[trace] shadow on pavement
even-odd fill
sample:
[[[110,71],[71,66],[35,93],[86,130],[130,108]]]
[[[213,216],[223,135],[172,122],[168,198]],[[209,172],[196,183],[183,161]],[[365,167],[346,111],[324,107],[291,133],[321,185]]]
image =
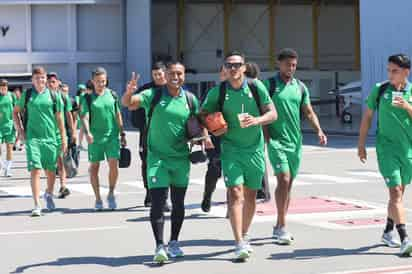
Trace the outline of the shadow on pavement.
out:
[[[272,254],[268,259],[275,260],[309,260],[319,258],[325,258],[342,256],[361,255],[389,255],[393,256],[395,254],[388,252],[371,252],[370,250],[385,246],[382,244],[374,244],[376,245],[367,246],[354,249],[332,248],[305,249],[295,250],[289,253]]]
[[[12,273],[22,273],[27,270],[47,266],[57,266],[82,265],[98,265],[110,267],[120,267],[134,265],[143,265],[151,268],[156,267],[161,267],[161,266],[153,262],[153,255],[142,255],[140,256],[114,257],[76,257],[58,258],[57,260],[48,262],[26,265],[17,267]],[[233,252],[233,249],[229,249],[223,251],[199,254],[187,254],[184,258],[172,260],[164,265],[187,261],[227,261],[237,263],[231,259],[221,258],[217,257],[223,255]],[[189,246],[233,246],[233,241],[221,240],[211,240],[205,239],[203,240],[195,240],[181,241],[182,248]]]

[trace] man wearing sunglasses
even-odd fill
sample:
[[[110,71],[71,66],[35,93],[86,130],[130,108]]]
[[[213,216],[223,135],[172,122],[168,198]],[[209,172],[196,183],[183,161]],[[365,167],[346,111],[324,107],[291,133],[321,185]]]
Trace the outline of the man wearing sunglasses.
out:
[[[209,91],[201,110],[201,115],[203,119],[210,113],[221,111],[228,125],[227,131],[211,132],[216,136],[221,135],[221,161],[225,184],[229,191],[229,216],[236,244],[235,255],[237,260],[246,260],[252,251],[248,239],[247,234],[255,212],[257,190],[261,188],[261,183],[265,168],[263,125],[273,122],[277,117],[277,113],[264,85],[259,81],[254,81],[256,95],[251,89],[245,75],[245,56],[239,52],[231,52],[225,58],[225,66],[227,81],[223,83],[225,92],[222,103],[221,87],[215,87]]]
[[[409,57],[403,54],[398,54],[389,57],[387,68],[389,81],[376,84],[369,96],[367,100],[367,108],[364,114],[361,125],[358,147],[358,155],[362,163],[365,163],[367,159],[367,153],[365,147],[367,136],[374,116],[374,112],[378,112],[378,118],[376,148],[379,169],[386,183],[389,192],[388,213],[387,223],[382,238],[382,242],[389,247],[395,248],[400,246],[400,254],[403,256],[409,256],[412,251],[412,243],[409,239],[406,230],[406,219],[405,210],[403,204],[403,197],[407,185],[411,183],[412,173],[412,86],[408,79],[410,73],[411,63]],[[395,225],[401,240],[396,239],[394,231]]]

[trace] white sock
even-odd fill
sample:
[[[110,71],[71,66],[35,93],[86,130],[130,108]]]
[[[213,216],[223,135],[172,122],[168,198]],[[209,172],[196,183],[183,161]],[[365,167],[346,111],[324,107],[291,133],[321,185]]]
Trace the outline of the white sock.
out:
[[[13,161],[12,163],[11,159],[9,162],[8,160],[7,169],[10,170],[11,170],[12,166]]]

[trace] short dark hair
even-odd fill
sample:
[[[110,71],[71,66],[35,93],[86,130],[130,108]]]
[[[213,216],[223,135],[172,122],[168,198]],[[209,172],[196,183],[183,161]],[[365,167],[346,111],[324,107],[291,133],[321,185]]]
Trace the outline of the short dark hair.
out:
[[[240,56],[244,61],[246,57],[245,56],[243,53],[237,50],[233,50],[235,51],[232,51],[226,54],[225,56],[225,60],[229,58],[229,57],[236,56]]]
[[[247,62],[246,65],[246,69],[245,73],[246,77],[254,79],[259,77],[260,73],[260,70],[259,65],[253,62]]]
[[[5,79],[0,79],[0,86],[8,86],[8,81]]]
[[[289,48],[285,48],[281,50],[280,51],[278,55],[278,61],[281,61],[287,59],[298,59],[298,54],[296,50]]]
[[[55,72],[51,72],[47,73],[47,78],[48,80],[52,78],[54,78],[58,80],[59,80],[58,74]]]
[[[167,63],[166,68],[169,69],[171,68],[169,67],[176,65],[180,65],[184,67],[185,69],[185,65],[179,61],[171,61]]]
[[[155,62],[152,66],[152,70],[164,70],[162,71],[166,70],[166,65],[161,61],[157,61],[159,62]]]
[[[97,67],[92,73],[92,78],[94,78],[95,76],[106,75],[107,77],[107,73],[106,69],[105,69],[102,67]]]
[[[45,68],[41,66],[37,66],[33,68],[32,72],[32,76],[41,74],[42,75],[46,74],[47,76],[47,72]]]
[[[388,61],[390,63],[396,64],[397,65],[402,68],[406,69],[410,69],[411,67],[411,63],[410,59],[407,55],[400,53],[401,54],[397,54],[389,56]]]

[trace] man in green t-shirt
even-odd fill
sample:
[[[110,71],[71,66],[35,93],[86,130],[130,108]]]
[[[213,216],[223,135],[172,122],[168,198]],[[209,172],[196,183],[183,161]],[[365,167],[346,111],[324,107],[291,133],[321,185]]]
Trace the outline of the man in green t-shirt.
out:
[[[100,193],[99,180],[99,170],[101,161],[107,160],[109,167],[109,191],[107,199],[109,209],[114,210],[117,208],[117,204],[114,193],[118,178],[118,163],[120,156],[120,144],[126,146],[126,136],[123,127],[123,123],[119,101],[115,92],[107,88],[107,71],[100,67],[95,69],[92,74],[92,80],[94,88],[93,93],[81,97],[81,109],[80,113],[84,129],[88,144],[88,152],[90,179],[95,195],[95,209],[99,211],[103,210],[103,204]],[[119,141],[119,135],[121,140]]]
[[[54,94],[46,87],[47,79],[47,73],[45,69],[41,67],[37,67],[33,69],[32,78],[33,87],[24,92],[14,109],[14,121],[20,136],[26,140],[26,150],[28,170],[31,172],[31,184],[35,206],[32,212],[32,216],[41,216],[41,208],[39,199],[40,193],[40,180],[41,170],[45,170],[47,177],[47,188],[44,197],[48,211],[54,210],[55,206],[53,199],[53,192],[55,180],[56,164],[58,154],[67,152],[67,143],[65,138],[62,138],[61,147],[57,148],[57,133],[62,137],[66,136],[63,118],[62,119],[63,106],[61,98],[58,94]],[[23,121],[20,117],[21,113],[24,116]],[[59,133],[56,132],[58,127]]]
[[[365,164],[367,157],[367,153],[365,147],[367,137],[375,112],[379,113],[377,118],[378,122],[377,129],[376,149],[379,169],[385,181],[388,188],[389,195],[387,223],[381,240],[389,247],[400,247],[400,254],[409,256],[412,251],[412,241],[409,240],[406,230],[406,219],[405,210],[403,204],[403,198],[406,186],[411,183],[412,177],[412,85],[408,80],[410,72],[411,64],[409,57],[403,54],[397,54],[389,57],[387,68],[389,81],[377,84],[367,98],[367,107],[363,116],[360,131],[358,150],[358,155],[361,161]],[[395,225],[400,237],[401,242],[395,237],[394,229]]]
[[[62,93],[60,86],[61,82],[56,72],[50,72],[47,76],[48,80],[47,85],[50,91],[55,93],[59,95],[62,99],[63,105],[63,112],[62,114],[67,136],[64,136],[69,146],[70,145],[69,140],[75,140],[76,136],[73,127],[73,122],[71,112],[72,106],[71,102],[66,95]],[[67,174],[63,163],[63,159],[64,155],[60,154],[59,153],[57,162],[58,168],[58,172],[60,180],[60,186],[58,198],[64,198],[69,195],[70,195],[70,191],[67,187]],[[57,147],[61,146],[61,138],[57,133]]]
[[[138,88],[137,83],[138,77],[133,73],[131,81],[127,84],[127,89],[122,98],[122,104],[132,110],[141,108],[145,110],[147,122],[145,132],[145,136],[142,141],[147,148],[147,178],[151,199],[150,219],[156,244],[154,261],[162,263],[168,260],[169,256],[172,258],[185,256],[179,245],[178,239],[184,219],[185,210],[184,201],[189,182],[190,170],[189,150],[186,125],[189,118],[193,115],[197,115],[199,108],[197,98],[182,88],[185,80],[185,66],[178,62],[172,62],[167,65],[165,74],[167,85],[163,86],[152,87],[135,94]],[[166,250],[163,240],[164,212],[169,187],[171,191],[172,210],[171,215],[171,234],[170,241]]]
[[[235,253],[236,260],[244,260],[250,256],[251,250],[247,234],[255,213],[256,203],[256,194],[262,185],[262,179],[265,171],[264,138],[262,126],[273,122],[277,117],[276,110],[264,85],[258,80],[249,82],[245,76],[245,57],[242,53],[234,51],[226,55],[224,64],[228,81],[222,83],[225,94],[221,94],[221,86],[215,87],[209,91],[201,109],[201,115],[203,119],[210,113],[221,112],[228,125],[227,131],[211,132],[215,135],[221,135],[221,161],[225,184],[229,191],[229,199],[228,204],[230,220],[236,244]]]
[[[2,167],[4,171],[4,176],[8,177],[12,176],[11,170],[12,166],[12,156],[13,146],[15,142],[16,138],[16,134],[14,125],[13,120],[13,110],[16,100],[14,94],[8,91],[8,83],[6,79],[1,79],[0,82],[0,138],[1,144],[6,143],[6,159],[2,163]]]
[[[292,49],[282,49],[278,56],[279,73],[272,78],[270,78],[264,82],[266,86],[278,112],[279,119],[270,125],[268,129],[269,141],[267,145],[268,149],[269,158],[277,178],[277,186],[275,191],[275,195],[277,210],[277,222],[273,229],[273,237],[278,244],[289,245],[293,242],[293,236],[285,230],[286,216],[289,208],[291,191],[293,182],[298,173],[301,159],[302,147],[301,118],[301,112],[305,115],[318,136],[320,145],[326,145],[327,139],[320,126],[318,118],[311,105],[309,92],[306,86],[299,80],[294,77],[296,71],[298,60],[298,55],[296,51]]]

